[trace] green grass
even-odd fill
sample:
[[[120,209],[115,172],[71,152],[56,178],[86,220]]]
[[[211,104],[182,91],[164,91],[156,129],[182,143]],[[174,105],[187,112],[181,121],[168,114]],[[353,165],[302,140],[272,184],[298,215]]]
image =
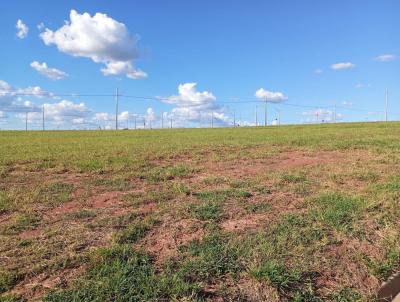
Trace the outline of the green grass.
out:
[[[35,292],[48,301],[244,301],[257,297],[256,288],[277,294],[280,301],[374,301],[376,287],[400,268],[400,240],[399,236],[400,196],[400,123],[344,123],[340,124],[222,129],[172,129],[141,131],[70,131],[38,132],[0,131],[0,289],[4,294],[0,301],[12,300],[11,290],[21,284],[21,299],[29,300]],[[52,288],[22,286],[22,282],[31,283],[42,274],[61,281]],[[361,286],[366,278],[377,281]],[[305,157],[308,165],[302,166]],[[73,275],[75,269],[81,273]]]
[[[313,204],[315,205],[315,209],[312,212],[312,214],[318,222],[338,230],[342,230],[351,228],[353,223],[357,218],[360,214],[364,203],[362,199],[358,198],[351,197],[336,193],[324,193],[313,200]]]
[[[5,192],[0,191],[0,214],[5,213],[11,210],[12,208],[12,204],[10,199]]]
[[[92,256],[89,263],[90,269],[85,277],[76,282],[72,288],[68,290],[62,290],[51,293],[45,300],[54,302],[59,301],[113,301],[117,302],[128,301],[147,301],[156,300],[160,298],[167,298],[172,294],[170,289],[165,286],[167,282],[157,275],[151,259],[146,255],[142,253],[134,251],[130,246],[118,246],[108,249],[101,249]]]
[[[251,274],[256,278],[260,280],[267,280],[271,285],[275,287],[282,298],[292,301],[323,301],[316,292],[314,279],[318,276],[312,272],[307,272],[296,270],[288,270],[284,265],[275,262],[267,261],[258,268],[252,271]]]

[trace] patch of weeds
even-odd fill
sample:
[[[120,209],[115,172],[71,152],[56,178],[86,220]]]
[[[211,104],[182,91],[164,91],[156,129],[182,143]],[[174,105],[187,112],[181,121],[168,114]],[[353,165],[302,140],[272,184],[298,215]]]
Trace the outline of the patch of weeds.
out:
[[[92,172],[103,173],[105,170],[104,162],[98,160],[92,159],[93,160],[78,161],[76,164],[77,169],[79,173]]]
[[[45,185],[39,188],[39,189],[36,193],[35,200],[55,206],[66,202],[70,200],[71,196],[74,186],[71,184],[57,182],[51,184]]]
[[[116,241],[118,244],[122,244],[135,243],[139,240],[145,237],[146,235],[151,229],[154,225],[158,224],[158,220],[148,219],[147,221],[139,222],[132,224],[128,225],[126,229],[116,235]]]
[[[275,244],[282,249],[280,252],[287,253],[290,249],[292,247],[307,247],[313,244],[317,248],[317,242],[323,239],[327,235],[325,231],[319,227],[314,226],[312,217],[307,214],[295,215],[289,214],[282,219],[276,226],[272,228],[270,237],[271,235],[275,241],[276,240]],[[285,251],[285,246],[289,249]]]
[[[268,211],[271,210],[272,206],[270,204],[266,203],[246,203],[244,206],[245,210],[249,213],[263,213]]]
[[[369,268],[373,271],[371,272],[381,280],[386,280],[394,273],[400,269],[400,247],[390,247],[387,251],[383,261],[382,260],[376,261],[378,260],[369,260],[367,261]]]
[[[11,211],[13,207],[11,200],[6,193],[7,192],[0,191],[0,214],[2,214]]]
[[[280,176],[280,181],[282,184],[286,184],[295,183],[295,184],[299,183],[303,183],[307,181],[307,179],[305,175],[297,174],[283,174],[281,175]]]
[[[334,228],[338,230],[347,230],[351,228],[353,223],[360,214],[361,209],[363,205],[363,199],[351,197],[337,193],[324,193],[312,201],[315,207],[311,213],[316,220],[326,225]]]
[[[172,190],[174,193],[181,194],[189,195],[190,194],[190,190],[189,187],[188,187],[182,183],[173,183],[172,188]]]
[[[144,201],[144,197],[142,192],[133,192],[125,195],[123,195],[122,200],[128,203],[135,205],[140,204]]]
[[[25,230],[34,229],[39,223],[41,219],[41,218],[38,214],[34,213],[28,213],[24,214],[19,214],[14,218],[14,222],[5,229],[5,233],[9,234],[13,234],[18,233]]]
[[[379,180],[379,175],[376,173],[372,171],[363,171],[359,172],[353,173],[353,175],[357,180],[367,182],[375,182]]]
[[[238,179],[234,179],[229,182],[230,187],[235,188],[245,188],[250,187],[250,183],[247,181],[242,180]]]
[[[392,177],[389,181],[382,185],[380,187],[386,191],[390,192],[394,192],[398,193],[400,190],[400,177],[396,176],[398,177]]]
[[[71,288],[58,290],[52,292],[43,300],[49,302],[74,301],[113,301],[117,302],[128,301],[168,301],[186,297],[193,298],[196,294],[196,288],[182,279],[179,275],[173,274],[166,275],[166,274],[157,275],[156,270],[150,257],[145,254],[134,250],[129,246],[123,245],[105,249],[99,249],[89,258],[89,268],[87,274],[75,282]]]
[[[13,287],[19,280],[19,277],[16,275],[11,273],[11,272],[0,269],[0,294],[1,294],[7,291]]]
[[[360,293],[351,288],[350,288],[347,287],[342,289],[338,292],[333,293],[330,298],[334,301],[337,302],[351,302],[360,301],[362,297]]]
[[[49,169],[55,168],[56,166],[56,162],[52,160],[43,160],[33,164],[30,168],[31,168],[31,171],[43,171]]]
[[[186,252],[187,256],[184,260],[180,261],[181,265],[179,269],[186,279],[192,282],[202,282],[206,281],[211,282],[216,279],[226,275],[234,275],[243,269],[240,259],[242,254],[240,248],[236,245],[231,244],[229,236],[220,233],[217,229],[206,236],[200,241],[197,240],[193,241],[183,248]]]
[[[323,301],[316,292],[315,285],[315,280],[318,274],[311,272],[303,272],[299,270],[292,270],[288,269],[283,265],[273,261],[268,261],[250,272],[252,276],[261,281],[267,281],[276,288],[280,296],[291,301]]]
[[[255,186],[254,189],[256,191],[259,193],[264,194],[271,194],[272,192],[273,191],[269,188],[264,186]]]
[[[218,203],[214,201],[205,201],[199,204],[189,206],[189,210],[194,217],[198,219],[206,221],[209,220],[216,220],[220,217],[221,209],[221,205]]]

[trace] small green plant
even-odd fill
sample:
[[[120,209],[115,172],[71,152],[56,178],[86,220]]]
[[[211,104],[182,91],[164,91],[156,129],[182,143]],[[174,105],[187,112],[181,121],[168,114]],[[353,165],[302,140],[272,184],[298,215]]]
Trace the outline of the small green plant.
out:
[[[248,213],[263,213],[268,211],[272,209],[272,208],[271,204],[267,203],[246,203],[244,206],[244,207]]]
[[[345,287],[339,291],[334,293],[331,295],[331,299],[336,302],[352,302],[361,301],[361,299],[362,297],[360,293],[351,288],[347,287]]]
[[[243,267],[239,260],[241,256],[241,252],[240,248],[233,245],[229,242],[229,237],[220,233],[218,230],[214,230],[208,235],[204,237],[201,241],[197,240],[193,241],[186,247],[188,256],[181,264],[180,270],[183,275],[190,280],[197,281],[206,281],[211,282],[215,279],[228,274],[235,274],[243,269]]]
[[[340,229],[345,230],[351,228],[352,225],[355,219],[360,215],[360,211],[363,205],[363,200],[356,198],[347,196],[337,193],[324,193],[312,201],[315,206],[315,208],[312,212],[316,220],[321,222],[326,225],[334,228],[339,230]]]
[[[305,175],[298,174],[282,174],[280,177],[280,181],[283,183],[287,184],[294,183],[302,183],[307,181],[307,177],[306,179]]]
[[[169,274],[162,274],[158,275],[151,259],[148,255],[134,250],[128,245],[118,245],[107,249],[100,249],[90,256],[88,264],[89,268],[86,275],[77,280],[71,288],[56,290],[51,293],[43,300],[49,302],[76,301],[113,301],[117,302],[130,301],[169,301],[186,297],[194,299],[199,291],[198,287],[182,279],[180,275],[173,272]]]
[[[37,201],[55,206],[66,202],[70,200],[72,191],[73,191],[74,187],[72,184],[63,183],[59,182],[51,183],[51,184],[40,187],[36,194],[35,199]]]
[[[18,280],[19,279],[17,275],[12,274],[11,272],[5,271],[0,268],[0,294],[4,293],[5,292],[13,286]]]
[[[281,297],[288,299],[291,301],[323,301],[316,292],[315,287],[315,273],[303,272],[299,270],[289,270],[284,265],[271,261],[266,261],[259,267],[250,272],[257,280],[266,280],[276,288]]]
[[[5,213],[11,210],[12,208],[12,204],[10,199],[6,193],[2,191],[0,191],[0,214]]]
[[[134,242],[136,242],[145,236],[151,229],[154,225],[158,224],[158,221],[153,219],[147,219],[147,220],[140,222],[135,223],[128,225],[126,229],[116,235],[116,242],[120,244],[136,243]]]

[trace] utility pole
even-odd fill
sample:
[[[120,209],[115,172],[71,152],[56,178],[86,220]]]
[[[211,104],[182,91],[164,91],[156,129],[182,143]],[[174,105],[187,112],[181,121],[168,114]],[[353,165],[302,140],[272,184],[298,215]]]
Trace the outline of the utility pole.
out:
[[[146,127],[146,119],[144,116],[143,121],[144,130]]]
[[[234,109],[233,116],[233,127],[236,127],[236,120],[235,111]]]
[[[116,102],[116,107],[115,120],[116,124],[115,125],[115,129],[118,130],[118,119],[119,103],[119,92],[117,87],[116,90],[115,98]]]
[[[386,89],[385,92],[385,122],[388,122],[388,89]]]
[[[255,125],[257,128],[258,124],[258,111],[257,113],[258,109],[257,111],[257,105],[255,108]]]
[[[135,131],[137,127],[136,118],[137,118],[135,114],[134,119],[134,127]]]
[[[171,130],[173,128],[172,124],[173,126],[173,120],[171,115],[170,122],[170,126]]]
[[[28,131],[28,113],[26,110],[25,124],[25,130]]]
[[[42,129],[44,132],[45,128],[45,104],[43,104],[42,113]]]
[[[163,111],[161,117],[162,121],[161,119],[162,123],[162,125],[161,125],[163,130],[164,126],[164,113]]]
[[[211,118],[211,128],[213,128],[214,120],[214,114],[212,111]]]
[[[267,97],[265,97],[265,106],[264,110],[265,108],[264,113],[264,126],[267,126]]]

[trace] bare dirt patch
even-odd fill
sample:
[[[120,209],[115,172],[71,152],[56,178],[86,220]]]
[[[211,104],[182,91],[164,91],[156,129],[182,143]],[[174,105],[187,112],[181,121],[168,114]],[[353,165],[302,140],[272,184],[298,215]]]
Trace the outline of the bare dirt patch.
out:
[[[194,240],[199,240],[205,235],[204,227],[204,223],[194,219],[184,219],[176,222],[172,220],[168,220],[158,227],[152,230],[144,239],[141,244],[145,249],[155,256],[158,263],[161,263],[165,260],[176,255],[178,251],[178,247]]]
[[[238,178],[257,175],[263,173],[289,170],[298,168],[326,164],[335,164],[342,163],[350,157],[349,154],[345,154],[337,151],[320,151],[316,152],[306,151],[291,151],[287,152],[283,152],[276,156],[268,157],[259,159],[243,158],[234,161],[224,162],[209,161],[205,164],[208,176],[212,173],[219,176],[226,176]]]

